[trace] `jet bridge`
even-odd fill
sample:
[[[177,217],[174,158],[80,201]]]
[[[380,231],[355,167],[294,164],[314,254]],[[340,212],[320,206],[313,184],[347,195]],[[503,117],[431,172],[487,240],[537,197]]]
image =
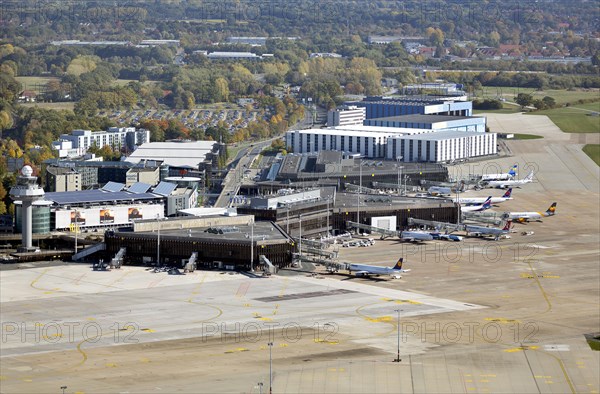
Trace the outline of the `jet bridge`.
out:
[[[275,274],[277,272],[277,268],[273,265],[267,257],[263,255],[260,255],[259,257],[259,261],[263,264],[265,265],[265,271],[271,274]]]
[[[459,231],[464,231],[465,227],[464,224],[455,224],[451,223],[434,221],[426,220],[412,218],[408,217],[408,225],[421,225],[430,227],[434,228],[438,230]]]
[[[122,247],[111,261],[110,266],[111,270],[113,268],[120,269],[123,263],[123,260],[126,252],[126,248]]]
[[[503,215],[498,213],[492,212],[462,212],[462,219],[469,220],[477,222],[486,224],[501,225],[504,220]]]
[[[197,262],[198,252],[194,252],[186,264],[184,270],[184,272],[193,272],[195,271],[197,266]]]

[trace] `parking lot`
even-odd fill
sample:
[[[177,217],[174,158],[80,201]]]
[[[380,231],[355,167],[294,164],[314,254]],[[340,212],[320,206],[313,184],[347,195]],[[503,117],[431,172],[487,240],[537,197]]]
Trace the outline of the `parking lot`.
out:
[[[186,127],[193,128],[202,128],[215,127],[222,121],[229,127],[229,131],[233,133],[236,129],[247,127],[249,123],[260,119],[260,115],[258,111],[247,111],[244,107],[233,106],[237,108],[211,109],[179,110],[142,110],[120,111],[106,111],[100,112],[99,116],[105,116],[118,122],[124,124],[134,124],[139,122],[144,119],[157,120],[167,120],[176,119],[182,122]]]

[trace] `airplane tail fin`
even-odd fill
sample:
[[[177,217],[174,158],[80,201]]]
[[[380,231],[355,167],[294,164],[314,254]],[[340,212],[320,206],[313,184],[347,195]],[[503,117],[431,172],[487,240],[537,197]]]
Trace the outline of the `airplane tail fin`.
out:
[[[516,174],[516,172],[518,165],[516,164],[509,170],[508,174],[512,176],[513,178]]]
[[[551,206],[547,209],[546,214],[549,215],[554,215],[556,210],[557,203],[555,202],[553,202]]]
[[[507,221],[503,229],[503,231],[509,231],[512,224],[512,221],[511,220],[507,220]]]
[[[529,180],[529,181],[533,180],[533,178],[534,174],[533,169],[527,176],[525,179],[525,180]]]
[[[487,209],[491,208],[491,202],[492,196],[489,196],[486,200],[482,206],[482,209]]]
[[[502,197],[505,198],[509,198],[511,197],[512,189],[513,188],[509,188],[504,194]]]
[[[393,268],[394,269],[398,270],[402,269],[403,262],[403,258],[399,258],[399,259],[396,264]]]

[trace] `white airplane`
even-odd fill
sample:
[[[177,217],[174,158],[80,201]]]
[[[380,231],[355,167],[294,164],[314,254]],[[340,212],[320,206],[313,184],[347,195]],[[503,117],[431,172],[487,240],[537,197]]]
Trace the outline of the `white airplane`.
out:
[[[493,235],[495,240],[499,240],[500,236],[504,235],[509,233],[512,222],[508,220],[505,225],[503,229],[482,226],[470,225],[465,225],[465,230],[468,236],[477,236],[479,237],[482,236]]]
[[[533,181],[533,176],[534,174],[532,170],[524,179],[520,180],[513,180],[495,181],[491,181],[487,182],[487,186],[490,187],[498,188],[519,187],[527,183],[529,183]]]
[[[394,267],[382,267],[370,265],[360,264],[348,264],[347,268],[350,273],[354,272],[356,276],[362,276],[367,277],[371,275],[389,275],[397,279],[401,278],[401,273],[408,272],[411,270],[409,269],[402,269],[403,259],[404,258],[400,258],[397,262]]]
[[[495,174],[486,174],[482,175],[482,181],[487,181],[498,180],[500,181],[513,179],[516,174],[517,166],[519,165],[515,164],[507,173]]]
[[[411,242],[415,242],[428,241],[433,240],[433,236],[429,233],[428,232],[414,231],[401,231],[399,234],[400,239]]]
[[[458,203],[467,205],[476,204],[483,204],[488,199],[483,197],[473,197],[471,198],[454,198],[453,201]],[[511,193],[512,195],[512,188],[510,188],[500,197],[491,197],[491,204],[495,204],[507,201],[508,200],[512,200]]]
[[[544,212],[505,212],[504,215],[505,218],[511,220],[516,221],[521,223],[530,221],[531,220],[539,220],[545,217],[554,216],[555,214],[557,203],[553,202],[551,206]]]
[[[461,212],[474,212],[483,211],[491,208],[492,205],[491,202],[492,197],[490,195],[485,201],[483,204],[466,206],[461,206]]]

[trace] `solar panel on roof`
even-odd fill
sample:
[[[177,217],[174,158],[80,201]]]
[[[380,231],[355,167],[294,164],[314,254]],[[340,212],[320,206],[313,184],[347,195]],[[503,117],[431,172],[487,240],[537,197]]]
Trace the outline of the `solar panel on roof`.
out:
[[[131,186],[128,189],[129,192],[138,194],[143,193],[145,193],[150,189],[151,185],[146,183],[140,182],[136,182],[138,183],[135,183]]]
[[[117,192],[122,191],[125,186],[125,184],[109,181],[103,188],[102,186],[102,190],[110,192]]]
[[[163,196],[167,196],[169,195],[176,189],[177,185],[173,183],[165,182],[160,182],[153,191],[153,193],[158,194]]]
[[[157,199],[156,195],[148,193],[135,194],[123,191],[115,192],[107,192],[97,189],[93,190],[89,190],[73,192],[54,192],[46,193],[45,198],[46,200],[54,202],[59,205],[98,203],[106,202],[113,204],[119,201],[132,201]]]

